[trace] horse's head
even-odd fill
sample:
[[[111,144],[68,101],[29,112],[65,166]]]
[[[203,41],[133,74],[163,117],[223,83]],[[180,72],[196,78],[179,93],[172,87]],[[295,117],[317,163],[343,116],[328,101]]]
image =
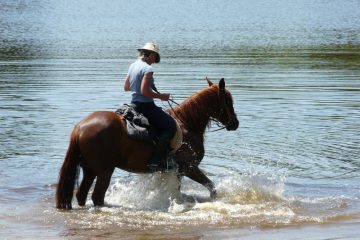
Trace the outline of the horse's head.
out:
[[[223,124],[228,131],[237,129],[239,125],[239,122],[235,113],[233,106],[233,100],[230,92],[226,89],[225,88],[225,81],[223,78],[219,81],[218,88],[218,100],[214,110],[213,115],[212,117],[218,121]],[[208,79],[207,80],[210,87],[214,84]]]

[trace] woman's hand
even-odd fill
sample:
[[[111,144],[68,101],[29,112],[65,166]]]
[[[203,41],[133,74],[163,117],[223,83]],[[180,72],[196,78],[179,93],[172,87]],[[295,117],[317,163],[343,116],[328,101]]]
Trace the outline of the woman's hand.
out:
[[[170,97],[170,94],[165,93],[163,94],[159,94],[159,99],[163,101],[168,101]]]

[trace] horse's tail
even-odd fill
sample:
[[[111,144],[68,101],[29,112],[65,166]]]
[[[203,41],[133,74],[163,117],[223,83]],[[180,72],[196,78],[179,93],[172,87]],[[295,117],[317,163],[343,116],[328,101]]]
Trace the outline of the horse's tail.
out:
[[[80,150],[78,144],[78,140],[77,127],[75,127],[72,133],[70,138],[70,142],[63,164],[60,171],[59,177],[59,181],[57,185],[56,196],[56,208],[61,209],[72,209],[72,201],[75,184],[78,178],[79,172],[79,166]]]

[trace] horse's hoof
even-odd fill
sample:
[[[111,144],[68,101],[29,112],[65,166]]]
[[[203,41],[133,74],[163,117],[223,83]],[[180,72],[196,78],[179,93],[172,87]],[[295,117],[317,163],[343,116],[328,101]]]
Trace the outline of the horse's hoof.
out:
[[[210,196],[212,200],[215,200],[217,198],[217,194],[216,190],[214,190],[210,192]]]
[[[101,199],[92,198],[92,200],[95,208],[96,207],[100,207],[104,205],[104,201],[105,200]]]
[[[77,198],[78,205],[82,207],[83,206],[85,206],[85,201],[81,200],[81,199],[77,194],[76,196],[76,200]]]

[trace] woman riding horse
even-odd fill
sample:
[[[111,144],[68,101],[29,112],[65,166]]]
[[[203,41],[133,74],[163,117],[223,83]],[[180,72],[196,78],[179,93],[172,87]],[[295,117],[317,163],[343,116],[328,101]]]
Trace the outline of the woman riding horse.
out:
[[[155,171],[148,166],[154,152],[153,145],[146,142],[136,141],[128,137],[124,118],[113,112],[105,111],[99,111],[91,114],[77,124],[71,133],[69,146],[60,173],[56,194],[56,208],[61,209],[71,209],[74,188],[78,173],[78,168],[81,167],[83,171],[83,179],[77,192],[76,197],[80,206],[85,205],[88,192],[93,182],[97,178],[92,196],[92,200],[95,206],[103,206],[105,194],[110,182],[115,167],[134,173],[150,173]],[[183,142],[180,148],[175,152],[174,161],[179,165],[178,172],[179,178],[186,176],[206,187],[210,192],[212,198],[216,198],[216,190],[213,183],[198,167],[204,156],[204,133],[211,119],[215,119],[224,125],[227,130],[234,130],[238,128],[239,122],[234,111],[232,97],[229,91],[225,89],[225,82],[222,78],[218,84],[214,84],[208,79],[209,86],[188,98],[178,106],[168,112],[178,121],[183,133]]]
[[[159,140],[157,142],[154,150],[154,154],[149,164],[149,167],[155,170],[164,170],[168,169],[166,162],[167,153],[169,150],[169,143],[171,139],[177,131],[177,126],[175,120],[170,115],[166,113],[159,107],[155,105],[154,100],[156,98],[168,102],[170,94],[159,93],[153,90],[155,87],[153,75],[153,69],[150,64],[161,62],[160,61],[159,47],[153,43],[146,43],[144,47],[139,49],[139,59],[130,65],[127,75],[125,79],[124,88],[125,91],[131,91],[132,98],[131,103],[135,106],[135,110],[145,116],[151,125],[155,126],[160,132]]]

